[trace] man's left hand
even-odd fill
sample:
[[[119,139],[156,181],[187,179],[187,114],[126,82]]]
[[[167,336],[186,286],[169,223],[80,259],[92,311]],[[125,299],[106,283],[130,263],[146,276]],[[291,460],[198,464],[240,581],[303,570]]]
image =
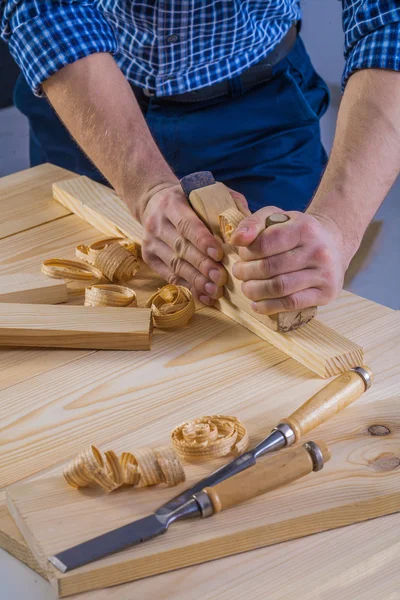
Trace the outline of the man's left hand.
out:
[[[232,274],[242,282],[242,291],[252,301],[252,307],[255,312],[268,315],[284,311],[296,310],[319,305],[325,305],[337,297],[342,288],[345,272],[348,266],[349,260],[345,255],[341,232],[336,224],[320,215],[290,211],[286,212],[278,208],[269,206],[258,211],[242,221],[232,237],[232,242],[238,249],[241,260],[235,263]],[[265,228],[266,217],[277,213],[283,213],[290,217],[289,221]]]

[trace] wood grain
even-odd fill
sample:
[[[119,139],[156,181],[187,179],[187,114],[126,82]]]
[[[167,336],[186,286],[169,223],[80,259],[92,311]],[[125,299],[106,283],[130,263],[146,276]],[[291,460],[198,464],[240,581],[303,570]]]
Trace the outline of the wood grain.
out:
[[[400,510],[400,480],[396,469],[400,463],[400,417],[399,396],[380,400],[380,406],[363,405],[349,409],[345,419],[330,423],[320,428],[318,435],[328,443],[333,457],[322,472],[310,475],[290,485],[254,499],[210,519],[177,523],[162,537],[63,575],[50,568],[49,573],[55,584],[60,597],[86,590],[99,588],[259,547],[350,524]],[[64,483],[60,469],[56,472],[32,482],[16,485],[8,489],[9,507],[24,536],[42,567],[47,566],[46,557],[71,545],[107,531],[111,527],[117,527],[147,514],[171,495],[170,490],[158,489],[135,491],[135,503],[129,491],[106,497],[94,491],[89,494],[79,494]],[[389,414],[391,434],[388,438],[370,435],[368,428],[379,419],[384,424]],[[186,464],[186,471],[189,484],[200,477],[203,471],[196,465]]]
[[[291,448],[285,449],[257,462],[254,466],[212,487],[205,488],[204,492],[209,496],[215,513],[231,508],[239,504],[291,483],[311,473],[314,467],[312,457],[303,444]],[[317,444],[322,453],[325,464],[330,458],[330,453],[325,443],[318,440]]]
[[[363,363],[363,350],[359,345],[328,327],[320,319],[314,319],[306,325],[298,329],[282,334],[265,326],[252,316],[223,297],[217,303],[217,307],[225,314],[264,340],[272,344],[323,378],[331,377]]]
[[[44,570],[42,569],[27,545],[22,535],[15,524],[9,513],[5,503],[5,492],[0,492],[0,547],[4,549],[10,554],[34,570],[41,575],[45,576]]]
[[[68,301],[68,291],[66,283],[62,280],[49,279],[49,278],[40,273],[16,273],[9,275],[4,275],[0,276],[0,303],[5,303],[56,304]]]
[[[0,345],[12,347],[41,347],[126,350],[149,350],[151,343],[151,309],[138,308],[127,311],[120,307],[86,307],[63,305],[46,305],[12,304],[2,303],[0,307]]]
[[[297,335],[295,330],[284,335],[272,330],[278,328],[280,320],[261,315],[257,315],[251,310],[248,298],[241,291],[240,284],[230,273],[236,258],[229,245],[224,245],[225,257],[223,263],[229,274],[228,282],[225,289],[226,298],[217,303],[217,307],[228,316],[245,326],[258,336],[276,346],[281,350],[322,377],[326,378],[344,371],[363,362],[361,347],[320,323]],[[141,239],[142,231],[129,212],[126,206],[113,191],[86,178],[75,178],[70,180],[56,184],[53,191],[56,198],[78,215],[92,223],[108,235],[127,235],[137,240]],[[219,232],[219,214],[231,206],[233,201],[224,184],[216,184],[191,193],[191,203],[200,216],[209,223],[211,230],[215,233]],[[220,194],[210,193],[208,188],[216,188],[220,190]],[[288,323],[286,314],[282,319],[286,328]],[[129,230],[123,229],[124,223],[128,223]]]
[[[141,226],[134,218],[126,205],[112,189],[93,181],[86,177],[80,177],[53,184],[53,197],[65,207],[92,225],[98,230],[107,235],[127,237],[136,241],[142,240],[143,231]]]
[[[52,183],[57,180],[75,177],[68,171],[52,165],[44,164],[0,179],[0,208],[1,212],[0,225],[0,239],[70,214],[70,210],[63,207],[52,199]]]

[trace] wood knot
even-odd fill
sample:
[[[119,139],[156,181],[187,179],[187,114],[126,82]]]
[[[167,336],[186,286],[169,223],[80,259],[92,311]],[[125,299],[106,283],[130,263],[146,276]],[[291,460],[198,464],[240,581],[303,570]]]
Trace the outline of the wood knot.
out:
[[[376,436],[385,436],[390,434],[391,430],[387,427],[383,425],[373,425],[368,428],[368,431],[371,435]]]
[[[394,470],[399,467],[400,463],[400,459],[396,456],[392,454],[384,454],[379,456],[372,462],[372,466],[374,470],[381,472],[385,472]]]

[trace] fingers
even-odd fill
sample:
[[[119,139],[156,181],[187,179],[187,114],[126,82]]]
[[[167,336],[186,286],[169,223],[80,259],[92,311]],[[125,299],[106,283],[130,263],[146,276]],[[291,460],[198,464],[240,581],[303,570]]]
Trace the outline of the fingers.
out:
[[[284,274],[264,280],[253,280],[242,283],[242,292],[251,300],[257,302],[264,299],[281,298],[286,297],[309,288],[316,288],[320,289],[324,286],[325,282],[318,269],[305,269],[300,271]]]
[[[182,237],[171,223],[166,224],[159,238],[165,242],[174,253],[179,257],[183,258],[194,267],[208,279],[215,283],[219,286],[223,286],[227,280],[227,275],[226,271],[222,265],[214,261],[195,247],[192,243]]]
[[[163,262],[169,273],[188,282],[190,287],[193,287],[205,296],[209,296],[215,299],[220,298],[223,293],[223,289],[219,286],[207,278],[188,262],[182,258],[178,257],[163,241],[154,238],[147,241],[143,244],[144,252],[143,256],[145,261],[152,267],[156,263],[159,269],[159,259]]]
[[[317,261],[314,257],[311,249],[307,247],[299,247],[284,253],[271,256],[260,259],[248,261],[239,261],[234,264],[233,269],[233,276],[242,281],[258,280],[270,278],[280,274],[289,273],[306,268],[311,268],[317,266]]]
[[[179,202],[174,204],[170,203],[169,208],[168,217],[171,222],[176,228],[179,234],[185,239],[189,241],[204,255],[208,256],[215,261],[220,261],[223,257],[223,252],[221,243],[216,239],[202,222],[196,215],[188,203]]]
[[[272,214],[285,212],[281,209],[273,206],[267,206],[250,215],[243,220],[232,236],[232,245],[246,247],[254,242],[259,234],[265,230],[266,219]]]
[[[301,310],[313,306],[323,305],[327,303],[323,298],[322,290],[315,288],[309,288],[285,297],[281,298],[267,299],[256,302],[252,302],[251,306],[254,311],[259,314],[270,315],[281,312]]]

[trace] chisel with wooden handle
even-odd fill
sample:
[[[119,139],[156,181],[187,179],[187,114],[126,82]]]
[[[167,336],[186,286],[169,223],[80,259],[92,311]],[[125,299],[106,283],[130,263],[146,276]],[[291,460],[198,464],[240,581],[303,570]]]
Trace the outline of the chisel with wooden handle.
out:
[[[252,449],[246,452],[164,504],[153,514],[89,541],[64,551],[48,560],[62,572],[73,569],[156,536],[166,531],[169,524],[179,517],[183,506],[190,502],[194,495],[209,487],[215,486],[255,465],[258,457],[291,445],[300,439],[299,438],[338,413],[359,398],[372,384],[372,374],[369,367],[358,367],[340,375],[317,393],[291,415],[279,423],[273,432]]]
[[[182,505],[177,509],[161,516],[156,513],[115,530],[92,539],[49,558],[50,562],[63,573],[138,543],[157,536],[167,531],[168,527],[175,521],[197,517],[206,518],[240,503],[290,483],[314,471],[319,471],[330,458],[330,454],[325,442],[309,442],[278,454],[248,470],[224,481],[213,487],[207,487],[194,494]]]

